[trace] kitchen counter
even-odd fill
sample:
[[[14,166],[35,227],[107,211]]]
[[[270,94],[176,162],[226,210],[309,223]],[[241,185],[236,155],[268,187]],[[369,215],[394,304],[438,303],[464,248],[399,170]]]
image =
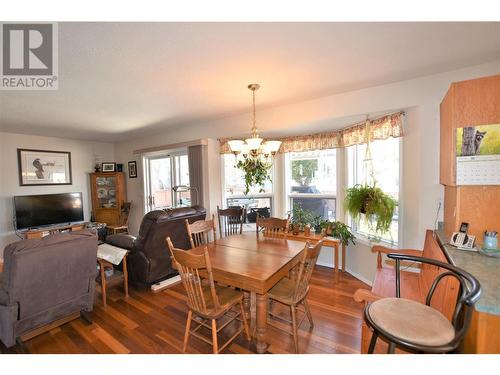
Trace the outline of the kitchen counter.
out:
[[[500,316],[500,258],[486,256],[474,251],[470,251],[458,250],[456,247],[449,245],[449,239],[442,230],[437,230],[436,233],[441,246],[450,263],[468,272],[478,279],[481,285],[482,293],[479,300],[474,306],[477,311]]]

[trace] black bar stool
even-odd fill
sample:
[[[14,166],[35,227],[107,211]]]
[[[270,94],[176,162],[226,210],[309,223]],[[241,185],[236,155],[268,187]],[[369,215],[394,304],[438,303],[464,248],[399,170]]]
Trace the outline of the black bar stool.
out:
[[[383,298],[367,305],[364,312],[366,321],[373,331],[368,353],[373,353],[377,339],[381,337],[389,342],[388,353],[394,353],[396,347],[411,351],[427,353],[447,353],[456,350],[469,328],[471,317],[475,302],[479,299],[481,292],[480,285],[477,279],[467,272],[455,266],[432,259],[398,254],[389,254],[388,257],[396,261],[396,298]],[[427,295],[425,304],[408,299],[400,298],[400,262],[403,260],[433,265],[446,270],[438,275],[432,284]],[[460,286],[457,301],[451,322],[440,312],[430,306],[433,295],[439,283],[447,277],[453,277],[458,280]]]

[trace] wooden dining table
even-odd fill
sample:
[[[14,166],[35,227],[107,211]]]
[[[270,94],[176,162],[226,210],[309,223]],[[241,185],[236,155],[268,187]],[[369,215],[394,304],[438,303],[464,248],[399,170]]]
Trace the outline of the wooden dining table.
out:
[[[187,251],[196,254],[201,254],[207,246],[212,266],[214,280],[222,284],[239,288],[246,291],[244,301],[246,316],[251,320],[250,305],[250,293],[255,293],[256,298],[255,311],[255,332],[256,348],[258,353],[265,353],[267,348],[266,336],[267,322],[268,291],[281,279],[286,276],[300,260],[300,254],[304,247],[304,242],[295,240],[278,238],[270,238],[262,236],[257,237],[254,231],[222,238],[208,244]]]

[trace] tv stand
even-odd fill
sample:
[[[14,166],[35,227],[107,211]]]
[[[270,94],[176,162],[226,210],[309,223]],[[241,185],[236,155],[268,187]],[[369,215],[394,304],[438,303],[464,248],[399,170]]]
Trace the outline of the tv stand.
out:
[[[74,223],[76,224],[56,225],[48,226],[40,228],[36,228],[30,229],[24,232],[23,232],[25,239],[41,238],[48,235],[66,231],[74,231],[83,230],[85,227],[85,223]]]

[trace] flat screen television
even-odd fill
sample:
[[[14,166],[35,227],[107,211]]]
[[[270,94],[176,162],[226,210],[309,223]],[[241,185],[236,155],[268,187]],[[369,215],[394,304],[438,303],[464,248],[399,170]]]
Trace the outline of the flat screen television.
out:
[[[84,220],[82,193],[78,192],[75,193],[49,194],[41,195],[14,196],[15,224],[17,230],[58,224],[79,222]]]

